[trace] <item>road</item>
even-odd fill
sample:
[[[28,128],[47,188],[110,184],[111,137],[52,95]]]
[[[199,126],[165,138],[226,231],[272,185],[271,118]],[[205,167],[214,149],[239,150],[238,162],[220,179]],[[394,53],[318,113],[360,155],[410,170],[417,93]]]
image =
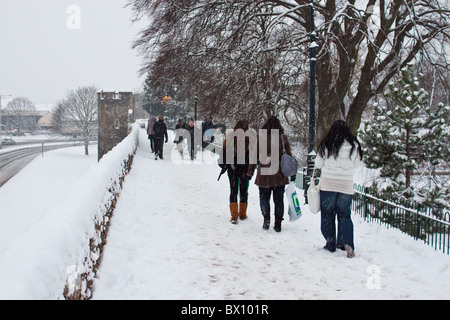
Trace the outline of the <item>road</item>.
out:
[[[62,148],[71,147],[75,145],[82,145],[80,144],[58,144],[45,146],[32,147],[16,149],[0,153],[0,187],[2,186],[10,179],[22,169],[37,156],[44,152]]]

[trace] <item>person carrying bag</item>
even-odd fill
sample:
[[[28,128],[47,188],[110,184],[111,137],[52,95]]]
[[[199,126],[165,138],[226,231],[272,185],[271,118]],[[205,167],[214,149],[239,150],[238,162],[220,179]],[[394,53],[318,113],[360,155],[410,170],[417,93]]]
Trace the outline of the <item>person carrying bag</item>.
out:
[[[353,192],[353,180],[355,169],[362,165],[362,152],[361,147],[357,139],[351,132],[347,123],[343,120],[339,120],[334,123],[325,137],[320,143],[315,163],[316,169],[321,169],[320,192],[321,231],[326,241],[324,249],[334,252],[338,248],[347,251],[347,257],[351,258],[355,256],[354,251],[354,243],[353,224],[351,218],[351,207]],[[338,222],[338,232],[336,238],[336,215]]]
[[[281,166],[281,160],[283,153],[283,149],[282,145],[285,145],[285,153],[292,157],[289,142],[280,122],[276,116],[271,116],[261,128],[265,132],[267,136],[259,136],[257,145],[258,149],[256,153],[258,159],[257,164],[250,163],[247,175],[252,178],[257,166],[257,174],[255,179],[255,183],[259,188],[260,207],[263,218],[263,230],[269,230],[271,216],[270,211],[270,199],[273,194],[275,222],[274,227],[275,232],[281,232],[281,225],[284,214],[284,200],[285,186],[289,184],[289,180],[282,171]],[[295,181],[296,177],[296,172],[290,177],[291,181]],[[264,144],[266,154],[260,149]],[[272,140],[277,141],[272,146]],[[276,156],[279,158],[274,158]]]

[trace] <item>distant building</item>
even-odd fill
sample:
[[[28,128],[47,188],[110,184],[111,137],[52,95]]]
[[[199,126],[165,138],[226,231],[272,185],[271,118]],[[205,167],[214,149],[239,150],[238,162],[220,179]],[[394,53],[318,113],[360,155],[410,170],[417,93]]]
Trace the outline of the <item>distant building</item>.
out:
[[[53,116],[51,112],[47,111],[40,111],[44,114],[38,119],[37,123],[39,128],[42,129],[46,130],[47,129],[51,129],[54,127],[53,120]]]
[[[2,115],[1,119],[2,125],[4,125],[6,129],[11,131],[17,128],[19,122],[23,123],[22,124],[20,129],[22,132],[27,131],[31,131],[43,129],[53,129],[53,124],[52,113],[49,111],[28,111],[24,112],[19,115],[13,111],[7,110],[2,110]],[[18,117],[21,117],[21,120],[19,121]]]
[[[128,91],[102,90],[98,92],[98,160],[100,160],[105,154],[111,150],[128,135],[129,123],[133,123],[135,119],[135,103],[133,91]]]

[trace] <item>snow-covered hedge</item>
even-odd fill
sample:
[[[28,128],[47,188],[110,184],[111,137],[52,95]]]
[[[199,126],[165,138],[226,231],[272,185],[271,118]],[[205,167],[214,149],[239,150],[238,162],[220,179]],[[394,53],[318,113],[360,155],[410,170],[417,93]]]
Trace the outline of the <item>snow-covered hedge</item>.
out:
[[[134,123],[130,135],[108,153],[79,181],[72,187],[70,191],[57,207],[51,209],[40,222],[36,224],[26,233],[26,237],[20,238],[2,254],[2,259],[7,259],[11,273],[3,276],[1,285],[9,287],[7,297],[0,297],[6,299],[89,299],[91,295],[91,286],[106,235],[108,225],[125,177],[130,169],[139,140],[139,126]]]

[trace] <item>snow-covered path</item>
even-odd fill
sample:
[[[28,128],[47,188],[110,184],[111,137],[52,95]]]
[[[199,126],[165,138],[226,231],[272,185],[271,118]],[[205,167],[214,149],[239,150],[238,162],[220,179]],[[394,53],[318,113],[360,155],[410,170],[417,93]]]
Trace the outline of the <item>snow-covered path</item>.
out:
[[[258,190],[252,181],[249,191],[249,219],[234,225],[229,223],[228,180],[225,174],[218,183],[219,167],[210,161],[209,152],[202,153],[208,160],[181,164],[176,153],[172,155],[173,143],[165,144],[165,161],[155,161],[150,152],[145,132],[141,130],[140,143],[131,172],[127,177],[112,220],[100,270],[94,284],[94,299],[325,299],[450,299],[450,257],[408,237],[395,230],[365,222],[354,214],[356,258],[348,259],[343,251],[330,253],[323,250],[324,241],[320,233],[320,217],[309,212],[307,206],[303,206],[303,217],[295,223],[289,222],[286,212],[282,233],[276,233],[272,228],[268,231],[262,230],[262,218],[259,211]]]

